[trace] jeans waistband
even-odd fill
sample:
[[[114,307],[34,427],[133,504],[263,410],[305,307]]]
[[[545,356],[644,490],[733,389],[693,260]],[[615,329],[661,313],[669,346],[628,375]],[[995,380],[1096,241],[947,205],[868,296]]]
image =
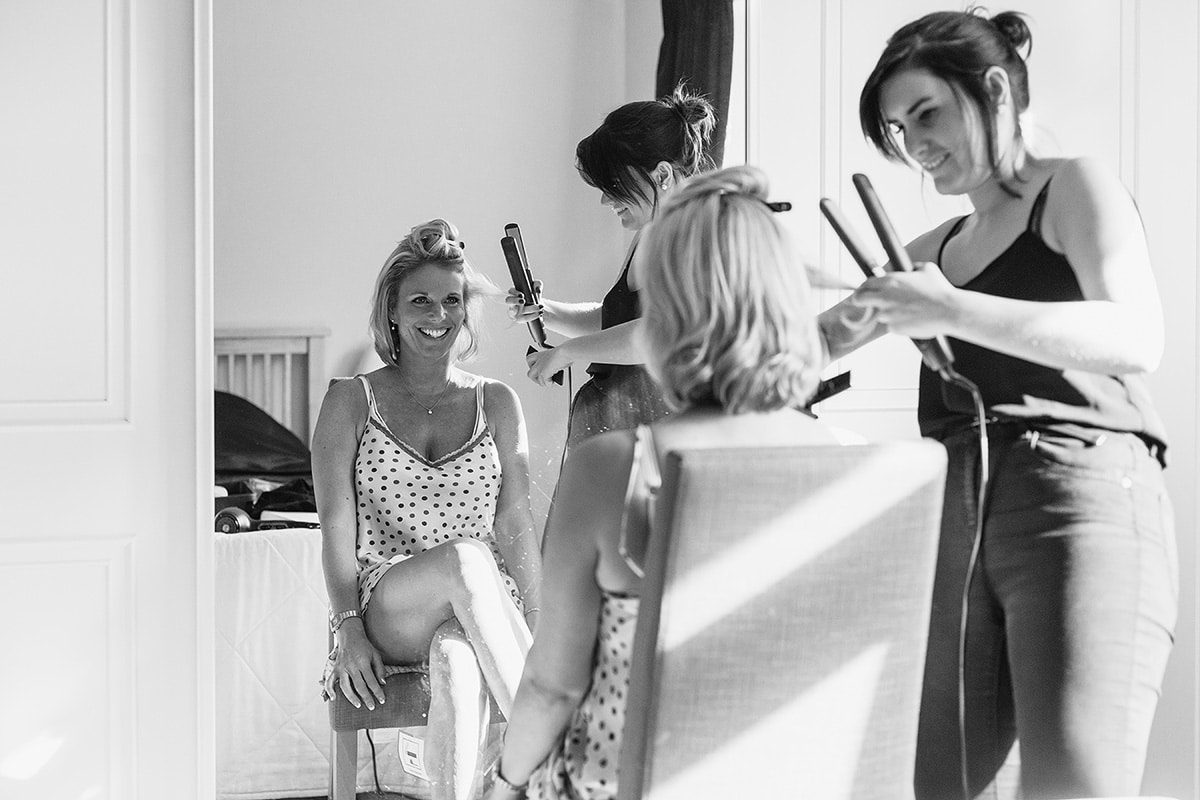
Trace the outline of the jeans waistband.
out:
[[[1073,437],[1094,446],[1102,444],[1111,436],[1131,436],[1139,440],[1146,448],[1149,454],[1162,466],[1166,466],[1165,453],[1166,445],[1155,437],[1136,431],[1113,431],[1073,423],[1029,420],[1011,418],[989,417],[984,420],[989,439],[1014,440],[1029,438],[1035,441],[1041,434],[1057,434]],[[966,424],[952,427],[937,438],[942,441],[969,432],[976,436],[980,426],[980,419],[975,419]]]

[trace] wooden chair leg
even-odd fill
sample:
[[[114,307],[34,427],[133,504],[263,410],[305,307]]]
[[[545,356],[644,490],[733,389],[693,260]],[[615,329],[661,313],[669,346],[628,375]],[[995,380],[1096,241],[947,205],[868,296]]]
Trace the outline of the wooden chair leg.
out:
[[[358,730],[350,731],[331,731],[331,739],[329,784],[329,800],[355,800],[356,794]]]

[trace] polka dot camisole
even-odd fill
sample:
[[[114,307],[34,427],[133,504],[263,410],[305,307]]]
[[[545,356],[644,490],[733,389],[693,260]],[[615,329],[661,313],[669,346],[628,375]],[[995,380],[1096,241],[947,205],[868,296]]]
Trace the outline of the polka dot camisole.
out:
[[[368,418],[359,442],[355,464],[355,484],[357,499],[357,539],[358,581],[361,607],[365,612],[374,586],[393,565],[440,544],[459,538],[472,538],[488,543],[514,602],[520,610],[523,606],[515,582],[509,577],[493,535],[497,499],[502,478],[498,452],[484,413],[484,381],[476,384],[476,422],[471,437],[463,445],[432,462],[391,432],[378,410],[372,387],[366,375],[359,375],[369,406]]]

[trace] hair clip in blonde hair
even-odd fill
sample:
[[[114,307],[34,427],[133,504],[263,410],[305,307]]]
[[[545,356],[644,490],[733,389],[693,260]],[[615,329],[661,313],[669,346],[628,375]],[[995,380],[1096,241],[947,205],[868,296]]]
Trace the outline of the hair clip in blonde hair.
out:
[[[721,189],[716,193],[720,196],[735,196],[737,195],[749,197],[760,202],[773,212],[778,213],[789,211],[792,209],[792,204],[787,201],[769,201],[745,191]]]

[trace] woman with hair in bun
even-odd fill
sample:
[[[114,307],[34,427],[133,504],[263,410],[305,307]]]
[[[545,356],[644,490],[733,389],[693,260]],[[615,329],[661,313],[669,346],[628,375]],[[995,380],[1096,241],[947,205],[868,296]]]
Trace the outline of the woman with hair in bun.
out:
[[[941,194],[968,196],[974,210],[918,237],[907,247],[917,270],[869,279],[853,295],[821,316],[830,355],[839,357],[887,331],[919,339],[946,336],[957,371],[978,389],[980,414],[971,391],[943,382],[926,366],[921,369],[918,414],[922,434],[944,442],[950,458],[919,730],[916,787],[920,800],[981,797],[1065,798],[1137,794],[1177,611],[1177,568],[1172,515],[1162,476],[1165,434],[1143,378],[1159,364],[1164,344],[1163,318],[1143,228],[1131,194],[1108,169],[1091,159],[1040,157],[1025,142],[1021,121],[1030,97],[1025,59],[1032,40],[1023,15],[1007,11],[989,19],[976,9],[928,14],[896,31],[861,91],[860,118],[864,134],[887,158],[919,168]]]
[[[524,305],[520,292],[512,288],[507,297],[510,316],[521,323],[540,318],[546,327],[569,338],[552,348],[532,353],[527,358],[529,378],[544,386],[559,371],[577,362],[588,363],[589,380],[580,388],[572,402],[567,440],[568,449],[589,436],[608,430],[629,429],[668,414],[667,405],[641,365],[642,357],[634,347],[634,335],[640,315],[638,282],[629,269],[644,226],[655,217],[661,204],[682,180],[713,167],[705,151],[716,121],[710,102],[679,87],[670,95],[657,100],[628,103],[609,113],[601,125],[576,146],[576,167],[585,182],[601,191],[601,204],[612,208],[623,226],[635,234],[616,281],[602,302],[567,303],[543,298],[538,306]]]
[[[428,664],[431,691],[426,758],[433,798],[469,798],[477,788],[478,758],[488,725],[488,691],[506,717],[510,712],[539,605],[540,559],[530,507],[526,430],[518,398],[507,385],[465,372],[455,364],[474,353],[483,280],[466,260],[456,227],[439,218],[413,228],[388,257],[376,281],[370,319],[374,348],[386,366],[331,386],[322,405],[312,444],[314,483],[323,536],[323,563],[335,642],[323,679],[326,700],[339,691],[353,706],[382,704],[389,666]]]
[[[517,797],[598,800],[615,797],[632,642],[638,614],[641,568],[633,555],[645,552],[660,456],[677,447],[761,447],[843,443],[839,435],[802,409],[818,385],[823,355],[805,269],[767,203],[767,184],[761,172],[751,167],[736,167],[692,178],[663,203],[635,255],[633,274],[642,290],[644,323],[639,330],[648,358],[647,367],[674,412],[666,418],[631,430],[604,432],[577,445],[567,458],[546,533],[544,612],[521,682],[492,789],[491,800]]]

